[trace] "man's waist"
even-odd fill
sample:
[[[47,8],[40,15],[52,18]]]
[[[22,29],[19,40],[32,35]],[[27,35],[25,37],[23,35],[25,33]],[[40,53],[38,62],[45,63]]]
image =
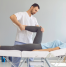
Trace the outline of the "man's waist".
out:
[[[22,38],[24,39],[18,38],[16,38],[15,41],[26,43],[33,43],[32,37],[31,39]]]

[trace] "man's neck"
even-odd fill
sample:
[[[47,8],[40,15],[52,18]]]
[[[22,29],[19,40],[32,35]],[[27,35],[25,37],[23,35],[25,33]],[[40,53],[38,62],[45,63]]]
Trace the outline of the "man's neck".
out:
[[[30,8],[27,12],[30,17],[31,17],[31,15]]]

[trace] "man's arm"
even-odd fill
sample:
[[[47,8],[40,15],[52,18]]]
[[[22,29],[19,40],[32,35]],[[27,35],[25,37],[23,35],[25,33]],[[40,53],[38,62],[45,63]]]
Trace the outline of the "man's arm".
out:
[[[32,51],[50,51],[48,52],[60,49],[59,47],[55,47],[55,48],[44,49],[34,50]]]
[[[25,30],[25,26],[27,25],[23,25],[17,20],[16,15],[15,16],[14,14],[10,16],[10,18],[13,22],[14,23],[21,29],[19,30]]]
[[[17,19],[15,15],[14,14],[10,16],[10,19],[18,26],[20,26],[21,25],[19,21]]]

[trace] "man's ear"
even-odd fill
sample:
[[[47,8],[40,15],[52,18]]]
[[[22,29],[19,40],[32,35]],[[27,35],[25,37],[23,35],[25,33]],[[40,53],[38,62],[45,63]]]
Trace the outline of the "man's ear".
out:
[[[31,6],[31,9],[33,9],[33,6]]]

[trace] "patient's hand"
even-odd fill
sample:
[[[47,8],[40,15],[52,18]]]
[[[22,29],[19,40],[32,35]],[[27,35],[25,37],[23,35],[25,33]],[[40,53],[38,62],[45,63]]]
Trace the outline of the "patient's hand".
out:
[[[32,50],[35,51],[40,51],[38,50],[34,49],[36,50]]]

